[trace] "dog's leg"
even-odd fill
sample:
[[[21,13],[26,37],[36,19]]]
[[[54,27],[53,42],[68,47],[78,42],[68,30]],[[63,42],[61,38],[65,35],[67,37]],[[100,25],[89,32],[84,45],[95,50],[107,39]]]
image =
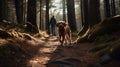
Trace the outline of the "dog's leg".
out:
[[[62,41],[61,40],[61,36],[59,36],[59,38],[60,44]]]
[[[62,46],[64,44],[65,36],[62,36]]]
[[[63,40],[64,38],[60,35],[59,37],[60,45],[63,45]]]
[[[67,43],[67,36],[65,34],[65,46]]]
[[[68,36],[69,44],[71,44],[71,31],[69,31]]]

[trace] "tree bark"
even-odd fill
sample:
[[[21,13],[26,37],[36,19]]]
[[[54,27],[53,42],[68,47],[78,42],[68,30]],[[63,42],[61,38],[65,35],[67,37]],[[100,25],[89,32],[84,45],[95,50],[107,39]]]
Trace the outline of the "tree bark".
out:
[[[28,6],[27,17],[27,21],[34,25],[34,26],[38,26],[36,24],[36,0],[28,0]]]
[[[106,18],[111,16],[110,11],[110,7],[109,0],[104,0],[104,9],[105,7],[104,11],[105,9],[104,13],[105,11],[105,16]]]
[[[4,6],[3,1],[5,0],[0,0],[0,23],[3,19],[3,12],[2,14],[3,10],[3,4]]]
[[[27,10],[28,8],[27,13],[27,21],[31,23],[33,25],[33,29],[34,33],[38,33],[38,30],[36,22],[36,14],[37,16],[36,12],[37,14],[36,9],[36,0],[28,0],[28,6]],[[28,29],[30,29],[29,27]]]
[[[89,15],[88,13],[89,18],[88,19],[90,27],[91,26],[92,26],[100,22],[101,21],[100,12],[99,7],[100,9],[100,1],[98,0],[89,0],[89,5],[88,9]]]
[[[80,0],[80,4],[81,14],[80,12],[81,16],[81,20],[82,26],[83,27],[84,20],[83,15],[84,15],[83,12],[83,2],[84,1]]]
[[[42,0],[40,0],[40,26],[39,24],[40,28],[40,31],[42,29],[41,26],[41,20],[42,8]]]
[[[83,23],[84,27],[88,27],[89,26],[88,17],[88,0],[82,0],[83,4],[82,9],[83,7],[82,13],[83,11]]]
[[[67,22],[66,21],[66,11],[65,13],[66,9],[66,3],[65,5],[66,1],[67,0],[63,0],[63,21]]]
[[[46,30],[48,34],[50,33],[49,24],[49,4],[50,0],[46,0]]]
[[[22,24],[23,22],[23,0],[14,0],[15,4],[16,11],[17,19],[18,23]]]
[[[68,17],[68,23],[70,27],[72,32],[76,32],[77,31],[76,27],[76,23],[75,12],[74,0],[67,0],[67,7],[68,15],[67,13]]]
[[[112,16],[115,16],[116,14],[115,2],[115,0],[111,0],[111,12]]]
[[[81,4],[81,12],[82,22],[82,26],[87,27],[88,27],[89,23],[88,25],[88,0],[80,0]]]
[[[23,0],[23,22],[24,24],[27,23],[27,0]]]
[[[7,4],[7,0],[0,0],[0,10],[1,8],[0,13],[0,20],[1,22],[4,18],[4,20],[8,20],[7,16],[8,17],[7,11],[8,12]]]

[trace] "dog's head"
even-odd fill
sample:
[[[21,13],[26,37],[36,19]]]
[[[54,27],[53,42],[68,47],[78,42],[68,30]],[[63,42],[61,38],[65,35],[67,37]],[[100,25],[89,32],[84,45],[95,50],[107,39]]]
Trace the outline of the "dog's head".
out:
[[[64,29],[64,28],[66,25],[67,24],[63,21],[57,21],[59,22],[55,25],[60,29]]]

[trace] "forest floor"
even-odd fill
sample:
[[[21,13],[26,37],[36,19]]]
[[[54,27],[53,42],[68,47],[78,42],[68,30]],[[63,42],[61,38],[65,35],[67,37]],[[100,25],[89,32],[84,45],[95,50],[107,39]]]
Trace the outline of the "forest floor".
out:
[[[24,49],[28,55],[25,55],[25,54],[12,51],[13,52],[6,52],[5,51],[4,56],[6,55],[8,57],[4,57],[0,55],[0,67],[119,67],[120,63],[119,61],[116,61],[114,60],[107,64],[103,64],[105,65],[99,63],[99,58],[94,54],[96,53],[89,53],[88,50],[90,50],[94,45],[95,47],[94,43],[86,43],[72,44],[72,46],[61,46],[57,38],[58,37],[52,36],[47,37],[37,38],[36,41],[32,40],[20,40],[17,39],[13,40],[18,42],[16,43],[23,44],[29,44],[27,45],[23,45],[22,48],[24,48]],[[76,60],[72,59],[72,62],[70,58],[68,61],[71,64],[75,66],[71,66],[65,64],[66,65],[60,65],[60,64],[64,64],[64,60],[63,63],[62,62],[58,60],[58,62],[52,62],[50,61],[54,59],[69,58],[67,57],[71,58],[77,58],[75,59]],[[73,41],[78,37],[72,37]],[[0,41],[4,41],[2,38]],[[78,61],[79,60],[81,61]]]

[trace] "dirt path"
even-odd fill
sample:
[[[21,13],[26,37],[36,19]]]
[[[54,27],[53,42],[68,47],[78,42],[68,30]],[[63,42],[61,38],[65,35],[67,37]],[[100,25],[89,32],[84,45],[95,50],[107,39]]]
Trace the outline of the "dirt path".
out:
[[[119,65],[120,62],[112,60],[109,64],[101,65],[99,62],[99,58],[94,55],[96,54],[92,53],[89,53],[88,50],[95,46],[93,43],[86,43],[72,44],[72,46],[61,46],[57,38],[58,37],[49,36],[51,37],[41,38],[37,38],[34,40],[14,39],[10,40],[10,44],[12,40],[14,42],[11,44],[17,44],[21,46],[19,48],[22,48],[22,51],[18,50],[18,46],[17,47],[13,46],[9,46],[9,42],[8,45],[1,46],[0,48],[4,50],[0,52],[0,67],[119,67],[120,63]],[[77,38],[73,38],[74,41]],[[1,39],[0,41],[2,41]],[[13,49],[11,48],[15,48]],[[6,40],[5,41],[6,43]],[[15,49],[16,48],[16,51]]]
[[[56,37],[50,37],[48,38],[41,38],[42,42],[43,40],[42,48],[39,49],[38,52],[35,57],[30,60],[29,62],[32,67],[46,67],[45,63],[46,65],[47,63],[51,58],[52,53],[56,50],[59,45],[59,42],[58,42]]]
[[[29,61],[30,66],[35,67],[58,67],[58,64],[51,63],[51,60],[56,59],[65,58],[69,57],[72,58],[76,58],[80,60],[82,62],[76,62],[76,61],[74,62],[79,64],[75,67],[89,67],[97,65],[99,66],[97,63],[98,59],[97,61],[95,57],[92,53],[88,53],[88,51],[92,46],[93,48],[93,45],[89,43],[84,43],[71,46],[60,46],[58,41],[56,37],[50,37],[48,38],[42,38],[40,39],[44,41],[42,45],[43,47],[39,49],[37,54],[30,60]],[[74,61],[70,61],[70,63],[72,62]],[[63,67],[62,65],[61,67]],[[67,67],[66,65],[65,67]]]

